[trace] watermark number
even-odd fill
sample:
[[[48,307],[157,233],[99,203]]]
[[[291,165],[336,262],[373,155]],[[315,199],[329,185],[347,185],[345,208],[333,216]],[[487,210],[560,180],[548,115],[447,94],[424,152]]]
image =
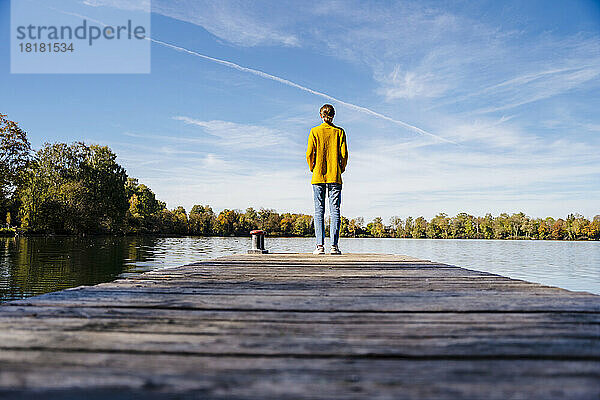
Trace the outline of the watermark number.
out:
[[[48,42],[48,43],[30,43],[19,43],[20,53],[32,53],[30,52],[38,53],[60,53],[73,52],[74,48],[73,43],[60,42],[52,43]]]

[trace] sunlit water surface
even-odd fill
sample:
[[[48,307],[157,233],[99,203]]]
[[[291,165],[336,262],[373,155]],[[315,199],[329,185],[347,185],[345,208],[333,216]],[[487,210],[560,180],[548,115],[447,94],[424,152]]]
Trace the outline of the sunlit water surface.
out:
[[[86,238],[64,237],[32,237],[28,238],[0,238],[0,301],[6,301],[83,285],[90,285],[113,280],[119,277],[134,276],[153,269],[177,266],[220,256],[246,252],[250,245],[250,238],[191,237],[173,238],[131,237],[94,237]],[[600,242],[516,241],[488,240],[368,239],[341,238],[340,247],[343,252],[403,254],[430,260],[579,291],[585,291],[600,294]],[[267,238],[266,245],[271,252],[307,252],[313,250],[314,238]]]

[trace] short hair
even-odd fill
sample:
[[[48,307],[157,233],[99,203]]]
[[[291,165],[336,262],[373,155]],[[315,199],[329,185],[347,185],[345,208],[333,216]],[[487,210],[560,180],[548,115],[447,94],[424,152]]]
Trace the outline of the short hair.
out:
[[[332,121],[335,115],[335,111],[333,106],[330,104],[324,104],[320,109],[320,116],[325,120],[328,122]]]

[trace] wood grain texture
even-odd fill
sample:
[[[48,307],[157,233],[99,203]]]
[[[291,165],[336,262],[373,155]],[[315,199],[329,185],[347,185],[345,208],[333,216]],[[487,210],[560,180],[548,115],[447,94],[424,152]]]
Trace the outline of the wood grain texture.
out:
[[[9,303],[0,307],[0,398],[100,398],[315,399],[379,399],[416,398],[463,399],[600,398],[600,296],[566,290],[404,256],[367,254],[316,256],[305,254],[233,255],[191,265],[152,271],[141,276],[88,287],[81,287]]]

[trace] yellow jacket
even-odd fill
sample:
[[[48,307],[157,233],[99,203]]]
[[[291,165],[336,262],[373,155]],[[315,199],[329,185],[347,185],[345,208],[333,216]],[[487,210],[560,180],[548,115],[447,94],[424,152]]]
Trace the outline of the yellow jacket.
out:
[[[306,157],[310,170],[313,174],[311,184],[326,183],[342,183],[341,175],[347,166],[348,154],[345,131],[341,128],[325,122],[311,129],[309,136]]]

